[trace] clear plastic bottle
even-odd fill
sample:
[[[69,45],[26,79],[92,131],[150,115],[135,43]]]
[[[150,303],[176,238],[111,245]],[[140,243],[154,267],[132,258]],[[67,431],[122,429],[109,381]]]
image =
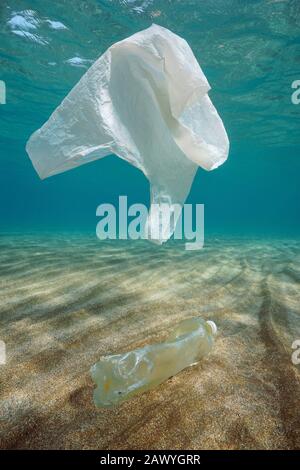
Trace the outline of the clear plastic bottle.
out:
[[[179,323],[175,329],[168,337],[165,342],[151,345],[122,354],[103,356],[91,369],[91,375],[97,386],[94,392],[94,402],[97,407],[112,407],[139,393],[152,389],[187,367],[196,363],[211,351],[217,331],[217,327],[213,321],[205,321],[198,317],[193,317]]]

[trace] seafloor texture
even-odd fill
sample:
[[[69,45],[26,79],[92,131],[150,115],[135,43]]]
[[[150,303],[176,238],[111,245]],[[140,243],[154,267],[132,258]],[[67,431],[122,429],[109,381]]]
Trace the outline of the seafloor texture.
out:
[[[300,336],[300,299],[299,280],[300,244],[295,241],[268,241],[210,240],[202,251],[187,253],[182,245],[158,247],[143,243],[101,243],[84,236],[35,236],[0,237],[1,277],[0,304],[0,338],[7,343],[7,365],[0,365],[0,426],[1,448],[25,448],[172,449],[300,448],[300,366],[293,365],[291,359],[291,343]],[[178,321],[196,315],[215,320],[219,333],[213,353],[199,364],[184,371],[152,391],[136,397],[114,409],[97,410],[92,401],[93,384],[88,370],[102,354],[127,351],[164,338]]]

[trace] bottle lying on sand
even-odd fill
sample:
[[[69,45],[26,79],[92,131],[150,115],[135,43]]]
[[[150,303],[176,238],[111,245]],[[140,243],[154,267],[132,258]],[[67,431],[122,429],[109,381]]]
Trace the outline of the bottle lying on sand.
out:
[[[94,392],[94,402],[97,407],[111,407],[117,405],[135,395],[154,388],[187,367],[195,364],[203,357],[211,351],[217,331],[217,327],[213,321],[205,321],[198,317],[193,317],[179,323],[175,329],[168,337],[165,342],[150,345],[122,354],[110,355],[101,357],[99,362],[92,366],[91,373],[93,379],[97,386]]]

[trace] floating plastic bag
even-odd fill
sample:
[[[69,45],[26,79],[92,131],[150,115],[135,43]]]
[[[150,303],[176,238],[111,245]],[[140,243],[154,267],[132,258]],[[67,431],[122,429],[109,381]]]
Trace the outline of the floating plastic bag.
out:
[[[151,27],[113,45],[94,63],[43,126],[30,137],[26,149],[39,176],[45,178],[114,153],[141,170],[150,181],[152,209],[154,204],[183,205],[191,186],[198,165],[209,171],[216,168],[227,159],[229,143],[222,121],[207,94],[210,87],[187,42],[167,29],[153,24]],[[167,235],[157,225],[164,226],[164,222],[150,216],[154,211],[150,208],[147,226],[148,235],[160,242],[171,236],[174,226]]]

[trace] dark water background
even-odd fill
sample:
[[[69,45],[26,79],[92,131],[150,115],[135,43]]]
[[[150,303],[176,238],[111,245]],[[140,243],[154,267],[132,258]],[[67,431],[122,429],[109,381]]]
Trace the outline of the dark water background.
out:
[[[149,203],[149,191],[147,179],[136,169],[113,156],[86,165],[43,181],[39,180],[25,151],[25,143],[32,132],[40,127],[88,68],[111,44],[155,23],[167,27],[188,41],[212,87],[210,95],[223,120],[231,142],[229,160],[217,170],[209,173],[199,169],[187,202],[205,203],[206,233],[293,237],[299,236],[300,105],[291,104],[292,82],[300,78],[300,2],[296,0],[122,0],[53,0],[2,0],[0,4],[0,79],[5,81],[7,89],[7,104],[0,106],[0,227],[1,231],[70,230],[95,232],[97,220],[95,215],[96,207],[103,202],[116,203],[119,195],[128,195],[129,202]]]

